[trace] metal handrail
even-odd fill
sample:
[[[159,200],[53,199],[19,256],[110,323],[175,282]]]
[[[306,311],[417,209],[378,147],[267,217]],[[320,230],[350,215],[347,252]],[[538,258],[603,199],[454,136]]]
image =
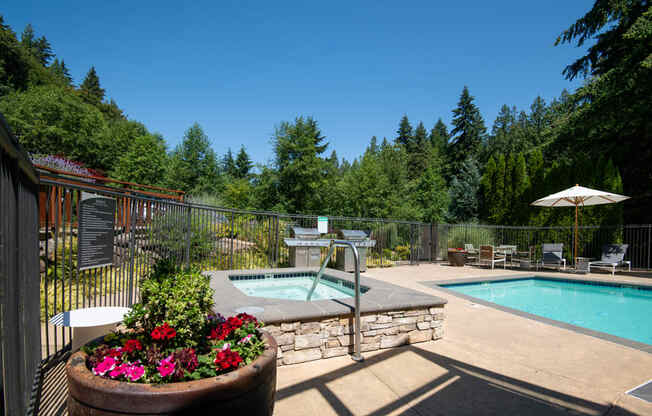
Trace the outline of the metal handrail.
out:
[[[328,263],[336,247],[347,246],[352,249],[354,257],[355,273],[354,285],[355,295],[354,350],[352,358],[355,362],[360,362],[364,360],[360,351],[361,337],[360,314],[360,268],[358,251],[353,242],[344,240],[331,240],[328,253],[317,275],[313,281],[313,284],[307,296],[307,301],[310,301],[312,295],[323,274]]]

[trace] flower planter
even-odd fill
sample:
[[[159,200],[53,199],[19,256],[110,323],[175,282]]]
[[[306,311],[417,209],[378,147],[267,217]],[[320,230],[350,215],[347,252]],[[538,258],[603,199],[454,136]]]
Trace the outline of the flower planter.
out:
[[[82,415],[168,415],[191,414],[222,414],[263,415],[270,416],[273,412],[276,387],[276,369],[277,345],[273,337],[261,331],[265,347],[264,353],[256,359],[251,364],[220,376],[198,380],[165,384],[144,384],[123,382],[95,376],[87,367],[87,354],[81,351],[73,353],[66,366],[69,394],[68,401],[68,412],[71,416]]]
[[[465,263],[466,254],[468,254],[464,251],[456,250],[450,250],[449,248],[448,253],[448,261],[450,266],[462,267]]]

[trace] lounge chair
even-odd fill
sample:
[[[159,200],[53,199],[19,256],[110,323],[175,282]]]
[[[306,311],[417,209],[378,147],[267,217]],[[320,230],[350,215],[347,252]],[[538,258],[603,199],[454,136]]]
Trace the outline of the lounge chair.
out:
[[[495,263],[502,262],[505,269],[506,267],[506,256],[496,256],[495,250],[493,246],[486,245],[484,246],[480,246],[479,257],[479,264],[490,264],[493,271]]]
[[[473,244],[464,244],[464,248],[467,253],[467,260],[471,261],[472,260],[476,260],[477,262],[478,256],[478,250],[474,248]]]
[[[542,257],[541,262],[538,264],[543,267],[551,267],[549,266],[560,267],[560,265],[563,271],[566,267],[566,260],[563,256],[563,243],[554,244],[544,243],[542,246]]]
[[[631,261],[626,261],[624,259],[628,246],[627,244],[609,244],[602,247],[601,261],[590,261],[588,264],[588,270],[590,274],[591,267],[611,267],[611,273],[614,277],[616,267],[627,265],[630,272],[631,270]]]

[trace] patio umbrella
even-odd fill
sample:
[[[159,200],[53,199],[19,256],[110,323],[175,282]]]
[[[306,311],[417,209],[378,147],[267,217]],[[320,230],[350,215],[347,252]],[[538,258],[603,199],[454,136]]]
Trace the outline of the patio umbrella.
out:
[[[575,186],[559,192],[534,201],[531,205],[535,206],[556,207],[575,207],[575,222],[574,259],[577,258],[578,234],[578,212],[579,206],[585,206],[606,204],[615,203],[628,199],[630,197],[613,193],[601,191],[575,185]]]

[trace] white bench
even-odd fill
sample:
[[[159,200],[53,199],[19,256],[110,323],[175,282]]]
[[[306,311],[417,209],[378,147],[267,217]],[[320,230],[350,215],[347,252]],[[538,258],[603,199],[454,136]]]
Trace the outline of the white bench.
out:
[[[60,313],[51,318],[49,322],[53,325],[73,328],[72,349],[73,352],[77,350],[87,342],[110,332],[116,328],[117,323],[121,322],[125,314],[129,312],[131,308],[121,307],[93,307],[68,311]]]

